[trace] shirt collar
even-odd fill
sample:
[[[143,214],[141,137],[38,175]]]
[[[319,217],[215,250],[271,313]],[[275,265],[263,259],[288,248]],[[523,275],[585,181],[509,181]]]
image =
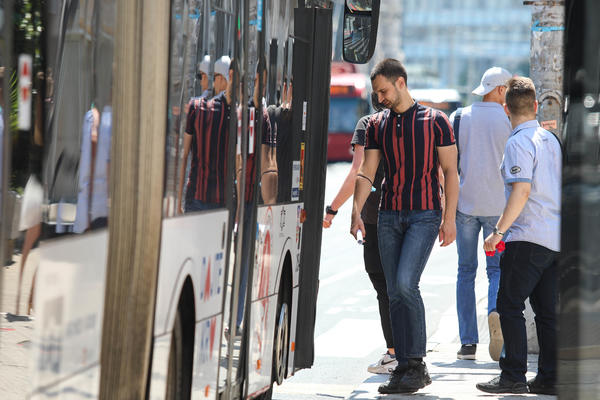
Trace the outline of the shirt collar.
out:
[[[480,102],[475,102],[471,105],[473,106],[480,107],[485,107],[496,108],[501,107],[499,108],[503,109],[502,105],[499,104],[495,102],[488,101],[484,102],[485,101],[478,101]]]
[[[527,129],[534,129],[540,127],[540,126],[537,120],[532,120],[524,122],[523,122],[513,129],[511,136],[515,135],[517,133],[522,130]]]
[[[416,101],[414,101],[413,105],[403,112],[401,113],[396,113],[394,110],[390,109],[390,112],[392,116],[399,116],[397,117],[405,116],[412,113],[416,110],[418,106],[418,102]]]

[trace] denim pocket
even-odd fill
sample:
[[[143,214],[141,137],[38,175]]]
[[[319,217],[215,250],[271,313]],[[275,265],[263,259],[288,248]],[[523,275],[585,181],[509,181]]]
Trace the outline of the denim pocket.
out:
[[[557,253],[551,250],[539,245],[531,244],[532,248],[530,252],[529,259],[531,265],[535,267],[539,270],[542,270],[548,267],[553,263]]]

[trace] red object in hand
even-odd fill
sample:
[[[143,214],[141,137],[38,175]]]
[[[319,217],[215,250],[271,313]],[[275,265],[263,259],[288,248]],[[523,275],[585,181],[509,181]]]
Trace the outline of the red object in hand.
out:
[[[500,253],[504,251],[505,249],[505,243],[504,241],[500,241],[496,246],[496,250],[492,251],[487,251],[485,252],[486,256],[494,256],[497,250]]]

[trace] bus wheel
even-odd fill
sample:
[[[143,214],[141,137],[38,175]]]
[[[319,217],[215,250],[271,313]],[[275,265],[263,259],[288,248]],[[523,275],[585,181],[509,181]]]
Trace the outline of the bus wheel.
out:
[[[191,361],[190,356],[186,356],[184,352],[184,325],[180,310],[178,309],[175,320],[171,339],[167,377],[166,400],[181,400],[190,398],[190,382],[191,376],[187,376],[186,370],[185,365]]]
[[[275,330],[274,352],[273,373],[274,381],[278,384],[282,383],[286,376],[288,354],[289,332],[289,313],[290,309],[287,296],[280,292],[280,298],[277,317],[277,324]]]

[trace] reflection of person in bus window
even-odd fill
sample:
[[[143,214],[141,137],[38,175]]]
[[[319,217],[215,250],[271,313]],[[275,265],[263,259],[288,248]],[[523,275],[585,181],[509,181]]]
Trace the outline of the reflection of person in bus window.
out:
[[[229,56],[223,56],[215,62],[214,69],[214,85],[215,94],[219,94],[225,91],[227,87],[228,79],[228,73],[231,60]]]
[[[240,291],[238,301],[237,328],[240,328],[243,316],[248,272],[251,261],[249,257],[251,248],[250,244],[254,242],[248,239],[254,237],[255,227],[252,223],[253,219],[254,191],[256,187],[256,168],[259,167],[260,179],[260,190],[265,204],[272,204],[276,201],[277,189],[276,138],[272,137],[271,123],[259,89],[259,78],[261,74],[257,72],[255,77],[253,97],[249,105],[249,112],[254,114],[254,129],[259,128],[259,118],[262,118],[262,132],[260,146],[261,159],[257,163],[256,154],[258,150],[258,135],[255,131],[248,143],[248,148],[246,165],[245,188],[243,194],[240,187],[242,166],[242,153],[237,153],[236,158],[236,172],[238,195],[238,210],[244,205],[244,223],[243,236],[244,244],[242,252],[242,265]],[[263,71],[262,75],[263,93],[265,88],[264,84],[267,80],[266,62],[262,59],[258,62],[257,71]],[[258,115],[258,105],[262,105],[262,116]]]
[[[210,61],[210,55],[205,55],[203,59],[198,66],[198,72],[197,77],[200,81],[200,85],[201,87],[202,93],[200,97],[206,97],[210,98],[212,95],[209,85],[209,78],[208,73],[209,75]]]
[[[93,107],[85,113],[81,134],[81,150],[78,171],[79,180],[78,187],[76,215],[73,228],[73,232],[82,233],[89,227],[90,219],[90,201],[93,191],[93,181],[94,159],[98,136],[98,128],[100,119],[100,115],[97,109]],[[57,230],[61,229],[60,211],[57,216],[56,226]]]
[[[185,212],[197,211],[216,208],[225,205],[225,186],[227,174],[227,157],[228,135],[233,76],[233,72],[230,64],[226,78],[227,83],[226,89],[210,100],[202,97],[194,100],[194,107],[190,107],[185,130],[183,156],[179,177],[178,204],[178,212],[183,213],[182,199],[183,195],[183,184],[188,156],[192,151],[192,161],[187,186],[185,204]]]
[[[273,105],[269,105],[267,110],[271,124],[272,135],[276,138],[276,153],[277,175],[278,179],[277,186],[277,203],[288,201],[291,195],[292,177],[292,164],[293,160],[292,149],[292,114],[291,110],[292,88],[291,79],[289,86],[284,79],[283,87],[282,102],[279,106]]]
[[[108,185],[111,141],[112,131],[112,107],[109,105],[105,105],[100,116],[93,174],[93,191],[91,196],[90,219],[91,222],[90,227],[93,229],[106,226],[108,214]]]

